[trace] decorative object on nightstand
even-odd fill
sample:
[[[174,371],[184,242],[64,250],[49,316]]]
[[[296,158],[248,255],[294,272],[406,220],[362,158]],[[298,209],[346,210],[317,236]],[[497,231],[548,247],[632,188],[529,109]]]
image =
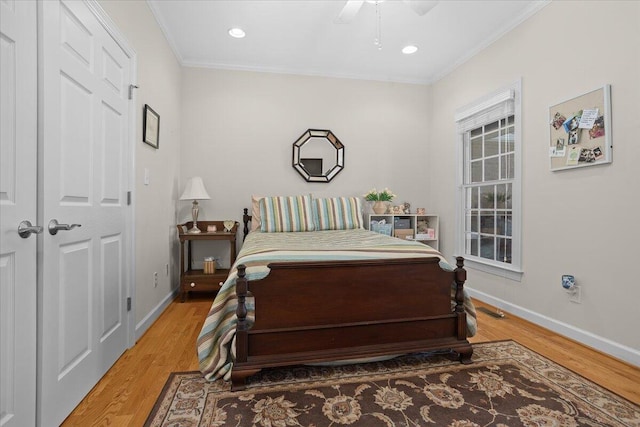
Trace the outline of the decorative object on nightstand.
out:
[[[226,232],[231,232],[236,223],[235,221],[231,220],[227,220],[223,221],[224,228]]]
[[[203,268],[203,273],[206,274],[215,274],[216,270],[215,265],[215,259],[212,257],[207,257],[204,259]]]
[[[193,200],[192,207],[192,211],[193,227],[187,232],[196,234],[201,232],[197,225],[197,220],[199,211],[198,200],[209,200],[210,198],[205,188],[201,177],[193,177],[188,179],[185,189],[179,200]]]
[[[387,202],[391,202],[395,196],[392,191],[387,188],[380,192],[375,188],[374,188],[364,195],[364,200],[374,202],[372,207],[373,211],[377,214],[383,214],[388,210]]]

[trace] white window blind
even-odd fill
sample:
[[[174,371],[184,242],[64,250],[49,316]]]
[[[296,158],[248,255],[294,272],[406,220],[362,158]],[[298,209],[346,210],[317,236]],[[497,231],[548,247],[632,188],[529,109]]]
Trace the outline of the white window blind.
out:
[[[469,106],[464,107],[455,114],[455,118],[458,133],[463,133],[482,125],[513,114],[515,110],[515,91],[512,89],[507,89]]]

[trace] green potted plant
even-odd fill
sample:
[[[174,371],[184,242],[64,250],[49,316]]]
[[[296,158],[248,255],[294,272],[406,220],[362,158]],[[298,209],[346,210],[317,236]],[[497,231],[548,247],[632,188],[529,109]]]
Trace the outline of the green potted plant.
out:
[[[392,191],[385,187],[382,191],[378,191],[375,187],[367,192],[364,196],[365,200],[373,203],[372,210],[377,214],[384,214],[388,209],[387,204],[394,199],[395,195]]]

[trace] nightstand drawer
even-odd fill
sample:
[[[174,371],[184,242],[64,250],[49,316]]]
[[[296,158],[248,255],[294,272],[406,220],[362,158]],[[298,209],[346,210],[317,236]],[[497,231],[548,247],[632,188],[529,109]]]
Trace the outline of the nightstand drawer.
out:
[[[181,279],[180,286],[180,292],[184,295],[188,292],[217,292],[226,279],[229,273],[229,269],[216,269],[216,274],[204,274],[203,270],[189,270],[184,273]]]
[[[199,281],[191,281],[182,283],[182,290],[186,292],[201,291],[208,291],[206,292],[217,291],[220,287],[219,283],[214,283]]]

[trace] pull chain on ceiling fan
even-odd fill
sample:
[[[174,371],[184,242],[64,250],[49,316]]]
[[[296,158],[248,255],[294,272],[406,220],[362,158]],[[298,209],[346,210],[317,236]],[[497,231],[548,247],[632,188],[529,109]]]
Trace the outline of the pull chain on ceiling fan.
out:
[[[382,44],[381,23],[381,12],[380,5],[381,1],[375,1],[376,19],[376,34],[374,40],[374,45],[377,46],[378,50],[382,50]]]

